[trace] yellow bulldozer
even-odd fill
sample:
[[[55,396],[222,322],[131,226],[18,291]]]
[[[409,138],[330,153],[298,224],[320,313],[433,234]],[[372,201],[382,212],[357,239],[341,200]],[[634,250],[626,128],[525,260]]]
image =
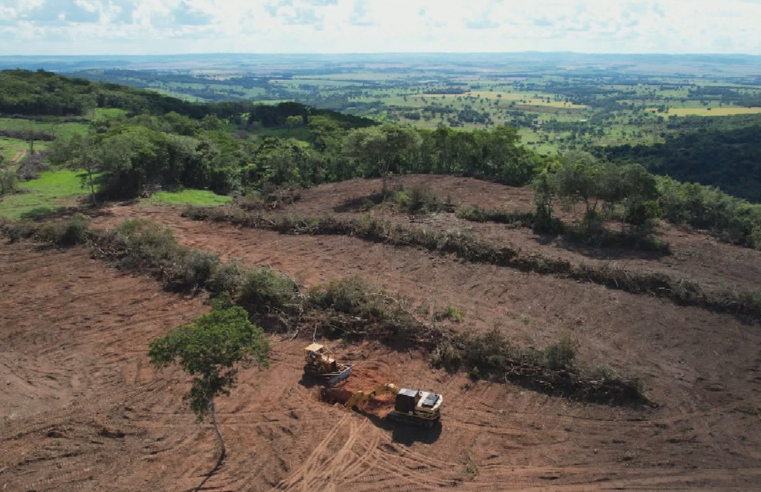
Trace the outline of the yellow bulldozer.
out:
[[[320,344],[314,343],[305,348],[305,360],[304,373],[309,376],[319,379],[328,386],[332,386],[348,378],[352,371],[353,366],[344,364],[339,364],[331,357],[324,346]]]
[[[358,409],[365,402],[382,394],[391,394],[395,396],[394,410],[387,414],[386,418],[391,421],[414,425],[426,428],[432,428],[440,419],[443,396],[432,392],[402,388],[390,383],[387,383],[369,392],[358,391],[346,402],[345,407],[351,409]]]

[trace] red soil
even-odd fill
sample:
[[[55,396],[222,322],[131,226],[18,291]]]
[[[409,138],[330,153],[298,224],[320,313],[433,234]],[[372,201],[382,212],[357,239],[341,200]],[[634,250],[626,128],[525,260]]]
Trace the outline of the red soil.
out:
[[[380,418],[389,402],[362,414],[319,401],[318,390],[302,381],[302,346],[312,340],[272,338],[272,364],[268,370],[246,369],[231,396],[218,401],[221,429],[227,440],[229,458],[207,484],[207,490],[475,490],[758,489],[761,474],[761,330],[733,317],[586,284],[485,265],[473,265],[410,248],[396,248],[347,237],[292,236],[181,219],[174,208],[112,207],[94,225],[101,228],[129,217],[150,217],[172,227],[183,244],[214,251],[252,265],[272,265],[308,287],[335,277],[358,275],[408,297],[413,304],[456,305],[465,315],[455,329],[484,331],[496,326],[522,345],[546,346],[568,331],[580,342],[580,363],[591,367],[602,363],[643,376],[647,395],[660,407],[646,410],[576,403],[499,383],[471,383],[464,376],[431,369],[421,353],[394,351],[375,343],[347,346],[330,343],[338,360],[355,364],[356,372],[346,383],[346,391],[367,390],[387,382],[435,391],[445,396],[441,427],[430,431],[391,425]],[[39,251],[29,244],[0,245],[0,344],[0,490],[81,491],[190,490],[214,464],[215,435],[208,424],[197,424],[182,402],[188,379],[178,370],[153,371],[146,358],[148,341],[208,310],[201,300],[162,292],[154,281],[109,269],[79,247],[65,252]],[[761,267],[757,252],[716,244],[697,234],[686,234],[671,244],[679,251],[694,251],[668,268],[704,281],[724,281],[731,285],[758,285],[751,272]],[[509,194],[518,205],[531,198],[523,191],[460,178],[436,178],[432,186],[452,190],[458,201],[495,205]],[[343,188],[332,185],[306,192],[298,210],[310,214],[326,210]]]

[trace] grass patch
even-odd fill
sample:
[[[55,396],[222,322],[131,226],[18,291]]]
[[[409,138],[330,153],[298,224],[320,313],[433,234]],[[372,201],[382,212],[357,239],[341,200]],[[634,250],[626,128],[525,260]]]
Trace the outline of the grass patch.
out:
[[[89,124],[82,122],[74,122],[66,121],[62,118],[53,118],[49,121],[42,121],[19,118],[0,118],[0,129],[26,132],[33,129],[36,132],[47,133],[53,135],[57,138],[61,138],[67,140],[71,138],[75,135],[82,135],[88,132]],[[39,142],[35,142],[36,147]]]
[[[117,108],[97,108],[95,111],[95,120],[108,119],[113,119],[118,118],[122,116],[126,116],[128,113],[128,111],[123,109]]]
[[[157,204],[180,205],[211,206],[223,205],[233,201],[232,197],[228,196],[218,195],[210,191],[205,190],[188,189],[177,192],[157,192],[148,200],[152,203]]]
[[[20,193],[3,197],[0,201],[0,217],[15,219],[20,218],[33,211],[38,215],[44,215],[44,211],[52,212],[63,207],[75,206],[79,198],[88,194],[88,190],[82,187],[82,183],[79,172],[67,170],[42,172],[38,179],[19,184]]]

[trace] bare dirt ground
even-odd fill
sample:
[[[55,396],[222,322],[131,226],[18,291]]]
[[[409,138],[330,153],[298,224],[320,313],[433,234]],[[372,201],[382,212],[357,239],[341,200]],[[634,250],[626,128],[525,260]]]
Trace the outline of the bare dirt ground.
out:
[[[430,368],[416,351],[396,352],[376,343],[347,346],[331,343],[339,360],[354,363],[357,370],[346,389],[370,389],[383,382],[436,391],[445,397],[441,426],[429,432],[385,423],[382,403],[364,415],[319,401],[317,388],[301,379],[303,339],[272,338],[273,351],[270,369],[242,371],[239,387],[218,403],[222,431],[227,438],[229,456],[221,470],[207,483],[207,490],[412,491],[448,488],[455,490],[681,490],[701,488],[720,490],[757,490],[761,479],[761,330],[732,317],[585,284],[485,265],[472,265],[409,248],[395,248],[348,237],[283,236],[276,233],[184,220],[175,209],[114,205],[93,223],[100,228],[131,217],[150,217],[174,229],[183,244],[218,252],[225,258],[239,258],[249,265],[269,265],[293,276],[306,288],[336,277],[358,275],[410,298],[413,303],[453,304],[463,310],[465,320],[454,329],[485,330],[498,326],[521,344],[542,347],[569,331],[581,342],[580,363],[589,366],[605,363],[643,376],[647,394],[659,408],[645,409],[576,403],[495,382],[478,382]],[[102,262],[90,260],[85,249],[37,251],[31,244],[1,245],[0,253],[0,345],[0,490],[68,491],[190,490],[214,464],[215,440],[210,426],[196,423],[181,401],[188,382],[178,370],[156,372],[147,364],[147,342],[208,310],[201,300],[162,292],[153,280],[109,269]]]
[[[490,223],[477,223],[459,219],[449,212],[412,216],[383,214],[392,220],[444,230],[468,231],[480,237],[507,244],[526,254],[536,253],[548,258],[567,261],[576,265],[606,266],[631,270],[664,273],[709,287],[748,290],[761,290],[761,251],[737,247],[720,242],[705,234],[686,230],[664,224],[655,231],[656,238],[672,246],[673,254],[668,256],[653,252],[623,248],[597,248],[565,242],[560,239],[550,240],[525,228],[511,228],[504,224]],[[533,211],[533,192],[527,188],[516,188],[470,178],[432,175],[410,175],[396,178],[390,181],[389,188],[400,185],[407,189],[417,186],[432,189],[443,199],[449,197],[457,205],[476,205],[486,209],[503,209],[509,211]],[[325,185],[302,192],[300,201],[283,208],[282,212],[317,216],[329,212],[341,215],[357,215],[364,198],[381,190],[381,180],[356,180]],[[570,222],[578,221],[584,213],[580,205],[576,210],[563,211],[556,207],[556,212],[564,220]],[[610,226],[618,229],[618,223]]]

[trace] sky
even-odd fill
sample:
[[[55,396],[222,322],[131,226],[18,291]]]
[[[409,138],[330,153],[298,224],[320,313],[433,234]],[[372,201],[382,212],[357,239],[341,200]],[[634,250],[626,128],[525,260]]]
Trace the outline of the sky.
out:
[[[761,0],[645,0],[629,1],[607,0],[51,0],[0,0],[0,55],[63,55],[219,53],[347,53],[572,51],[586,53],[737,53],[761,55]]]

